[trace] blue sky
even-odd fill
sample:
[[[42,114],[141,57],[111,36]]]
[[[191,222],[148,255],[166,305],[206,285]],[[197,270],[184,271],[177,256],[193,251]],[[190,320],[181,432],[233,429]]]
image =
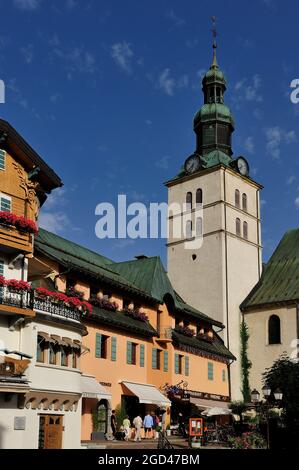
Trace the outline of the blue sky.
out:
[[[294,1],[264,0],[241,1],[171,0],[142,1],[86,0],[0,0],[1,15],[0,48],[0,77],[6,84],[6,103],[0,105],[0,116],[9,121],[57,172],[64,182],[64,188],[53,193],[42,210],[42,222],[47,228],[116,260],[128,259],[137,254],[158,255],[166,262],[165,240],[100,240],[96,238],[94,229],[97,218],[94,214],[96,205],[103,201],[115,202],[118,193],[126,193],[129,201],[153,202],[166,201],[167,192],[163,182],[175,175],[188,155],[194,151],[195,139],[192,129],[192,117],[202,104],[200,76],[210,65],[212,53],[210,15],[217,15],[218,41],[218,60],[226,75],[228,86],[226,102],[232,109],[236,123],[233,139],[234,155],[245,154],[250,164],[252,177],[264,185],[262,203],[264,258],[268,258],[285,230],[298,226],[299,205],[298,138],[299,106],[290,102],[290,81],[299,77],[298,55],[296,51],[299,4]]]

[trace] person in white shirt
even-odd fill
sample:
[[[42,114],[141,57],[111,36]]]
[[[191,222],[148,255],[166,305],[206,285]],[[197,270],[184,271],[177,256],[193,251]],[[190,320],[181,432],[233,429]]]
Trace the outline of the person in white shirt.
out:
[[[139,416],[141,415],[138,415],[134,418],[133,423],[133,424],[136,430],[136,432],[134,440],[136,443],[137,441],[141,442],[141,430],[143,422],[141,417]]]

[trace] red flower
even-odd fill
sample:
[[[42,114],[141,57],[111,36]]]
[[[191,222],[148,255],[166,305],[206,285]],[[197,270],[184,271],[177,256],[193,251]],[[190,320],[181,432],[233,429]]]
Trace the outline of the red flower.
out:
[[[11,289],[19,291],[27,291],[31,290],[31,285],[27,282],[22,280],[10,279],[8,280],[6,280],[6,286]]]
[[[0,286],[6,286],[6,281],[4,277],[4,276],[1,275],[0,278]]]
[[[32,233],[36,234],[38,233],[38,229],[36,223],[32,220],[26,218],[26,217],[22,216],[18,216],[10,212],[0,211],[0,224],[15,226],[18,230],[24,231],[28,233]]]

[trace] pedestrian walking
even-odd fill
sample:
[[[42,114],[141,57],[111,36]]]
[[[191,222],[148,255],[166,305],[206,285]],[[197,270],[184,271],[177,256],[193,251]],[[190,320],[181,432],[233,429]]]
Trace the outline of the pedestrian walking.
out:
[[[154,423],[153,418],[149,412],[148,412],[145,417],[144,420],[143,425],[145,429],[145,438],[149,439],[150,438],[152,437],[152,430]]]
[[[129,417],[130,416],[125,416],[124,420],[123,421],[123,427],[125,435],[125,440],[128,441],[130,436],[130,431],[131,423]]]
[[[114,437],[115,437],[116,429],[116,419],[115,410],[112,410],[111,418],[110,419],[110,423],[113,436]]]
[[[139,414],[134,418],[133,423],[133,424],[136,430],[136,432],[134,440],[136,442],[141,442],[141,430],[143,422],[142,419]]]
[[[181,435],[185,438],[187,434],[186,432],[184,418],[182,413],[180,412],[178,416],[178,430]]]

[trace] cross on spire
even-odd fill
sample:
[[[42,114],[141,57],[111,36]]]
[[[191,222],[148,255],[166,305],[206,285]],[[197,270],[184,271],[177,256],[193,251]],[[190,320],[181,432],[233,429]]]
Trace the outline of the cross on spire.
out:
[[[218,68],[217,60],[216,55],[217,44],[216,39],[218,33],[216,29],[216,16],[212,16],[211,19],[212,24],[212,28],[213,42],[213,59],[212,63],[211,68]]]

